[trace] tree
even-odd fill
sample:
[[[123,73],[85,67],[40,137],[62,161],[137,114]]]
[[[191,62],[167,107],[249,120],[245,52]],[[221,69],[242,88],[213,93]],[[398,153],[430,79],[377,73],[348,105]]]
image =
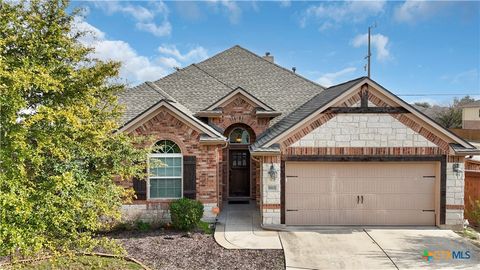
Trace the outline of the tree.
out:
[[[462,109],[454,106],[450,106],[445,110],[440,112],[435,118],[436,121],[441,125],[446,128],[461,128],[462,124]]]
[[[132,192],[116,185],[113,179],[123,181],[135,176],[140,177],[145,165],[146,150],[136,148],[134,139],[124,134],[115,133],[122,108],[117,104],[116,97],[125,87],[116,80],[120,64],[113,62],[104,62],[90,57],[92,49],[84,47],[78,40],[84,33],[75,33],[73,23],[78,11],[69,14],[66,10],[68,5],[66,1],[35,1],[27,2],[0,2],[0,211],[0,255],[30,255],[40,251],[60,251],[91,248],[100,243],[99,238],[94,237],[94,233],[106,225],[102,220],[118,219],[122,201],[131,198]]]
[[[432,106],[430,103],[426,102],[415,102],[414,105],[424,108],[431,108]]]
[[[460,99],[455,97],[453,101],[453,104],[446,109],[438,114],[435,119],[443,126],[447,128],[462,128],[462,106],[466,105],[471,103],[476,101],[468,95]]]

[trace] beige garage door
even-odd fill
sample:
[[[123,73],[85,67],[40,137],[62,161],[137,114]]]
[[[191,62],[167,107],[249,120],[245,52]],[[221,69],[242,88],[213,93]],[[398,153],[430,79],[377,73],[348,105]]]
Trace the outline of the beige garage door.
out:
[[[435,225],[435,198],[436,164],[419,162],[370,162],[366,163],[356,162],[337,162],[333,163],[319,162],[286,162],[285,223],[291,225]]]

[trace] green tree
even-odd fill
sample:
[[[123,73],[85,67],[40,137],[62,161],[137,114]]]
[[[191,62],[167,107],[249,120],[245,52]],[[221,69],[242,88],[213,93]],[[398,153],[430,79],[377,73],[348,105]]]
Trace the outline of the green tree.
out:
[[[453,101],[453,104],[446,109],[438,113],[435,118],[438,123],[447,128],[462,128],[462,106],[466,105],[471,103],[476,101],[468,95],[460,99],[455,97]]]
[[[102,242],[94,233],[104,227],[105,221],[119,218],[119,208],[123,201],[131,198],[132,192],[116,185],[114,181],[123,181],[135,176],[140,176],[144,166],[145,150],[134,147],[138,142],[126,135],[115,133],[121,113],[116,97],[125,87],[118,82],[119,63],[99,61],[90,57],[92,49],[84,47],[78,40],[84,33],[75,33],[74,19],[78,12],[67,13],[67,1],[46,1],[10,2],[0,1],[0,190],[0,255],[31,255],[41,251],[54,252],[92,248]]]

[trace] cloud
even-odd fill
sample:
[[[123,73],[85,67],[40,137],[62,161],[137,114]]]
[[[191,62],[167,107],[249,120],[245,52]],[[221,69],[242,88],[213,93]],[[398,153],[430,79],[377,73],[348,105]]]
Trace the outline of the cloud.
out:
[[[280,0],[280,6],[283,7],[290,7],[291,5],[291,1],[289,0]]]
[[[104,10],[107,14],[122,13],[130,16],[137,21],[135,25],[137,29],[150,33],[156,36],[167,36],[171,34],[172,28],[171,24],[168,19],[169,9],[163,1],[157,2],[148,2],[149,8],[139,5],[133,5],[129,3],[114,1],[101,1],[95,3],[96,6]],[[160,20],[162,23],[156,23],[156,20]]]
[[[175,45],[174,45],[163,44],[163,45],[158,47],[158,51],[163,54],[167,55],[172,56],[176,59],[182,62],[200,61],[205,59],[208,57],[207,50],[200,46],[198,46],[183,54],[177,49]]]
[[[160,37],[164,36],[168,36],[171,33],[172,29],[171,25],[169,21],[165,21],[160,25],[158,25],[154,23],[144,23],[138,22],[136,25],[137,29],[145,31],[151,33],[156,36]]]
[[[122,64],[120,71],[120,78],[125,79],[130,84],[136,84],[144,81],[157,79],[167,74],[167,71],[165,67],[156,64],[147,57],[138,54],[128,43],[121,40],[110,40],[106,38],[106,34],[97,28],[82,19],[83,18],[76,17],[74,21],[73,32],[87,32],[85,36],[82,37],[78,40],[87,47],[95,48],[91,56],[104,61],[112,60],[121,62]]]
[[[371,35],[371,44],[372,46],[375,50],[377,59],[382,61],[390,58],[390,53],[387,47],[388,47],[389,39],[388,37],[381,34],[375,34]],[[368,44],[368,34],[360,34],[355,37],[352,42],[352,45],[355,47],[367,46]]]
[[[85,35],[78,39],[84,45],[94,49],[91,56],[98,59],[106,61],[111,60],[123,63],[120,69],[120,78],[125,79],[128,84],[137,84],[146,81],[150,81],[158,79],[173,71],[173,68],[181,67],[196,61],[200,61],[205,59],[209,56],[207,50],[201,46],[196,46],[183,53],[174,45],[170,44],[164,44],[158,48],[158,54],[154,59],[138,54],[127,42],[120,40],[110,40],[104,32],[85,21],[83,17],[75,17],[72,29],[72,33],[85,32]]]
[[[339,71],[330,73],[326,73],[321,76],[317,81],[320,84],[326,87],[329,87],[335,84],[336,80],[345,75],[350,74],[356,71],[358,69],[354,67],[348,67]]]
[[[228,16],[230,23],[235,24],[239,23],[242,13],[242,11],[236,2],[228,0],[211,0],[208,2],[216,8],[221,8],[226,15]]]
[[[460,72],[456,74],[450,75],[445,75],[441,77],[441,79],[446,80],[447,80],[452,84],[454,84],[466,82],[476,82],[480,83],[480,73],[478,69],[477,68],[473,68],[465,71]]]
[[[427,18],[444,8],[449,4],[448,2],[440,1],[409,0],[407,0],[402,4],[395,9],[394,16],[395,19],[400,22],[414,23],[415,21]]]
[[[326,23],[338,25],[348,22],[360,22],[372,16],[376,16],[383,13],[386,1],[383,0],[379,1],[358,1],[336,2],[329,2],[311,6],[305,10],[300,19],[300,26],[305,27],[309,21],[313,20],[325,25]]]

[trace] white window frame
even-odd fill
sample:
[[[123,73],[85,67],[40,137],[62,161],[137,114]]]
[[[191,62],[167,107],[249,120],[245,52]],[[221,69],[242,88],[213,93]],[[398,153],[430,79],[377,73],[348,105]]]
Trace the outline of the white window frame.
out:
[[[148,160],[147,169],[148,176],[147,183],[147,200],[174,200],[178,199],[183,198],[183,157],[182,153],[151,153],[149,156]],[[151,198],[150,195],[150,180],[151,178],[156,179],[165,179],[180,178],[181,186],[181,193],[180,197],[175,197],[155,198]],[[159,176],[151,177],[150,174],[150,166],[149,166],[151,157],[152,158],[158,158],[158,157],[162,158],[163,157],[180,157],[180,164],[181,172],[180,176],[174,176],[176,177],[168,176]]]

